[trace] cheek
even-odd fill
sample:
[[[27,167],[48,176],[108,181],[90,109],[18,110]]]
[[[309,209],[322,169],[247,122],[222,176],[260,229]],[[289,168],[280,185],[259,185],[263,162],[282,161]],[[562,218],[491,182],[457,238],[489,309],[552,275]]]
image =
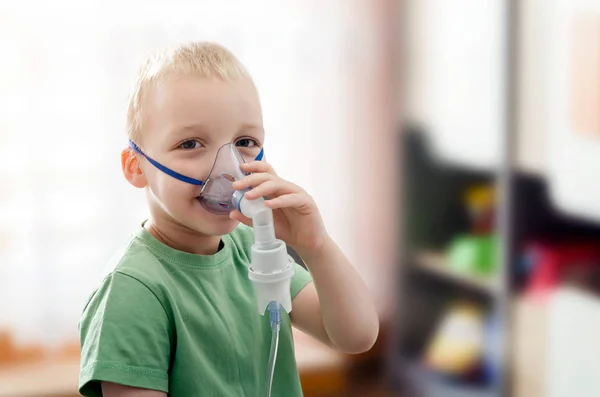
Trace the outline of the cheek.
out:
[[[184,200],[188,201],[199,194],[201,188],[187,183],[182,182],[158,170],[156,170],[147,177],[148,181],[148,185],[154,196],[158,198],[166,204],[178,202]]]
[[[169,164],[171,169],[187,177],[202,181],[206,181],[214,163],[214,158],[210,158],[210,156],[196,156],[195,158],[183,159],[182,158],[178,159],[174,158],[170,160]]]
[[[183,164],[178,168],[180,173],[186,176],[205,182],[213,166],[213,162],[203,161],[198,161],[194,162],[188,162]]]

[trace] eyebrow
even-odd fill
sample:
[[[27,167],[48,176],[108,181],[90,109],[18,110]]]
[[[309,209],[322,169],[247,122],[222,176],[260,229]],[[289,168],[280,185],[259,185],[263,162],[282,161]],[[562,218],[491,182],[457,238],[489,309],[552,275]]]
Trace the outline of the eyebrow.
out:
[[[183,135],[190,132],[197,132],[205,134],[208,133],[209,130],[207,126],[203,124],[197,123],[193,124],[192,124],[181,126],[179,126],[173,129],[173,132],[178,135]]]
[[[209,128],[205,124],[197,123],[186,125],[178,127],[173,129],[174,133],[178,136],[183,135],[190,132],[195,132],[203,134],[209,134]],[[242,123],[238,129],[238,131],[256,130],[256,131],[264,133],[264,128],[261,124],[247,123]]]
[[[258,131],[259,132],[264,133],[264,128],[262,125],[249,123],[244,123],[240,126],[239,131],[254,130]]]

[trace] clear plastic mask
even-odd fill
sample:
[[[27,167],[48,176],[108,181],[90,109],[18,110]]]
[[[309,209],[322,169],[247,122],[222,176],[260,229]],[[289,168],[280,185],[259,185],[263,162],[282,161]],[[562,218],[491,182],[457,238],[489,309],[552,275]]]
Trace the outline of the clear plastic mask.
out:
[[[231,143],[221,147],[217,153],[213,166],[203,186],[199,199],[203,207],[208,211],[217,214],[228,214],[238,206],[233,202],[237,191],[233,188],[232,183],[243,178],[247,174],[241,170],[240,164],[253,161],[258,155],[258,153],[253,153],[251,148],[243,148],[240,150]],[[242,155],[242,151],[246,153],[246,156]],[[237,192],[238,195],[243,192]]]
[[[237,146],[233,143],[226,144],[219,148],[216,155],[215,160],[207,177],[204,181],[189,177],[172,170],[146,155],[136,144],[130,141],[129,146],[137,153],[145,157],[150,163],[163,172],[183,182],[199,186],[202,186],[202,188],[199,200],[204,209],[212,213],[220,215],[227,215],[233,210],[237,208],[237,202],[242,196],[244,192],[236,191],[232,185],[235,181],[243,178],[248,174],[241,170],[241,164],[256,161],[262,160],[264,152],[259,146]]]

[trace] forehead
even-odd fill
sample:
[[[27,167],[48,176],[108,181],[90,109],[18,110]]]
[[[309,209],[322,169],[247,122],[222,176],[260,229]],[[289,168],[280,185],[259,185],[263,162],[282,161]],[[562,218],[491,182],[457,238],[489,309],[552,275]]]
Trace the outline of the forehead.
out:
[[[168,76],[156,83],[148,93],[143,105],[144,131],[144,139],[165,140],[183,138],[191,133],[201,133],[205,136],[217,140],[230,140],[243,129],[253,129],[262,134],[262,113],[257,92],[251,80],[245,78],[228,81],[217,78],[203,78],[192,76]]]

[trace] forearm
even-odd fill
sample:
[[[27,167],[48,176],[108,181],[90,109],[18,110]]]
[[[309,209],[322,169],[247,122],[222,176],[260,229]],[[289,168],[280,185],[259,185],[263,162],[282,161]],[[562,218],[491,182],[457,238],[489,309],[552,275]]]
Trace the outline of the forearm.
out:
[[[370,349],[376,340],[379,329],[379,322],[376,310],[366,286],[362,279],[349,261],[333,240],[329,239],[318,252],[298,252],[310,271],[318,294],[323,325],[328,336],[333,345],[348,353],[358,353]]]

